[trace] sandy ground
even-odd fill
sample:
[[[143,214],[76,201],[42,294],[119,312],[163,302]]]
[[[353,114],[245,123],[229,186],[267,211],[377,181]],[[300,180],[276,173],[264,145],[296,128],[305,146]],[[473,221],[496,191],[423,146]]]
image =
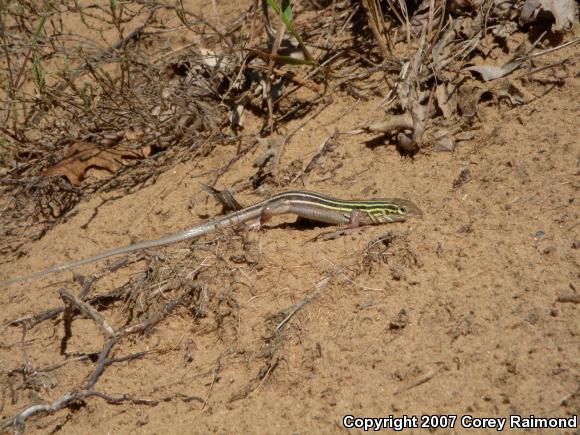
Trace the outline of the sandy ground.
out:
[[[422,149],[413,159],[402,157],[391,144],[370,145],[373,135],[339,136],[317,170],[304,180],[284,187],[309,189],[340,197],[406,197],[419,204],[425,216],[402,223],[369,227],[357,233],[326,241],[312,238],[329,229],[295,223],[293,218],[278,219],[261,232],[231,232],[154,250],[170,269],[173,261],[188,261],[209,308],[202,314],[185,305],[147,332],[125,338],[114,349],[113,357],[150,350],[143,358],[109,365],[93,389],[109,394],[156,400],[171,398],[154,406],[135,403],[110,404],[93,396],[77,406],[27,421],[27,430],[40,433],[170,433],[342,433],[344,416],[375,417],[439,415],[573,417],[580,408],[579,218],[580,112],[580,83],[577,56],[562,87],[530,82],[526,91],[538,97],[517,108],[492,100],[481,104],[472,139],[462,142],[453,154]],[[199,189],[198,182],[208,180],[201,174],[235,156],[236,146],[221,147],[205,159],[175,165],[153,185],[103,205],[85,229],[81,228],[104,198],[96,197],[79,205],[77,214],[29,247],[28,256],[0,267],[0,278],[18,275],[141,239],[154,238],[183,229],[220,212],[220,207]],[[27,376],[33,386],[12,395],[23,376],[7,372],[23,366],[22,328],[3,326],[0,333],[0,362],[3,390],[2,419],[34,403],[50,402],[81,383],[94,369],[94,361],[72,361],[57,370]],[[280,165],[292,179],[294,166],[307,162],[338,127],[343,133],[367,120],[379,100],[360,102],[336,93],[333,104],[308,123],[288,142]],[[60,305],[59,288],[79,292],[70,272],[0,290],[1,323]],[[59,353],[64,328],[60,317],[29,330],[25,339],[26,356],[32,371],[68,360]],[[81,316],[75,318],[67,352],[99,352],[106,338],[93,322]],[[254,172],[253,160],[266,150],[261,144],[252,154],[236,163],[220,180],[218,187],[240,183]],[[99,281],[94,293],[104,293],[147,267],[142,260]],[[284,316],[272,317],[306,297],[319,285],[319,293],[289,320],[280,334],[273,333]],[[121,303],[100,310],[114,327],[124,327],[128,317]],[[238,196],[247,204],[263,198],[246,190]],[[466,433],[458,419],[454,429],[440,429],[437,433]],[[89,264],[76,272],[89,274],[100,268]],[[555,59],[573,55],[573,48],[553,54]],[[162,295],[168,290],[160,284],[155,290]]]

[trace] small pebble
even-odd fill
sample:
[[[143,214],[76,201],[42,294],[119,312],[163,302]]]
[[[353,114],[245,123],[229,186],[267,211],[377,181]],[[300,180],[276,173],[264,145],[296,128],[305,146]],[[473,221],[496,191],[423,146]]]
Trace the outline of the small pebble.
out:
[[[538,322],[539,318],[538,314],[531,312],[523,319],[532,325],[534,325]]]
[[[557,249],[553,246],[549,246],[543,249],[543,254],[549,254],[555,251]]]

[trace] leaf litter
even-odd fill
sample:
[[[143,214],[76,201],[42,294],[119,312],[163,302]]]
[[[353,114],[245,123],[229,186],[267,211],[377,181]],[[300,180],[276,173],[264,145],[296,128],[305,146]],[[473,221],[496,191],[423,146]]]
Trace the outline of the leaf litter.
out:
[[[23,255],[27,238],[37,239],[75,213],[76,205],[96,193],[135,191],[177,163],[211,156],[221,144],[252,142],[247,146],[239,145],[238,161],[258,143],[272,143],[248,178],[253,188],[284,187],[290,181],[312,176],[341,134],[368,135],[410,157],[429,150],[453,152],[478,127],[478,114],[483,100],[515,107],[531,100],[522,90],[536,69],[555,69],[566,80],[577,57],[541,66],[540,56],[580,42],[578,37],[562,42],[578,29],[576,6],[571,0],[467,1],[405,3],[374,0],[299,3],[267,1],[236,7],[227,21],[214,21],[181,4],[110,2],[108,6],[52,1],[51,19],[32,2],[25,0],[20,6],[10,2],[0,5],[2,58],[2,123],[0,129],[1,249],[6,260]],[[222,256],[208,248],[215,255],[216,271],[201,267],[205,260],[195,257],[169,270],[167,259],[149,255],[149,272],[130,279],[108,295],[89,296],[93,286],[107,271],[93,279],[81,279],[82,297],[63,297],[63,308],[11,321],[11,327],[21,327],[23,338],[45,321],[66,312],[65,337],[70,338],[73,318],[82,311],[98,325],[106,321],[90,305],[97,305],[108,317],[122,301],[125,326],[114,329],[102,348],[90,376],[42,408],[16,399],[18,407],[1,426],[23,428],[26,420],[37,414],[51,414],[93,396],[112,404],[126,402],[150,406],[163,401],[207,401],[195,395],[173,394],[156,399],[108,395],[92,389],[106,368],[123,360],[110,355],[129,335],[151,330],[177,308],[192,317],[201,331],[216,331],[220,341],[234,344],[240,308],[227,278],[236,271],[238,258]],[[364,123],[352,131],[337,131],[310,163],[280,168],[285,142],[298,130],[288,127],[292,121],[309,121],[311,114],[331,105],[332,93],[361,101],[379,97],[381,102]],[[293,314],[346,274],[344,270],[331,266],[304,299],[282,311],[285,324],[267,324],[252,376],[230,394],[231,400],[240,400],[257,391],[278,366]],[[24,375],[16,384],[17,391],[33,391],[41,383],[40,374],[64,368],[43,366],[29,380]],[[70,19],[79,19],[93,35],[79,38],[64,25]],[[226,345],[218,362],[204,361],[217,374],[225,363],[236,364]],[[29,369],[26,362],[9,373],[11,385]],[[457,190],[471,178],[466,168],[452,184]],[[230,169],[232,161],[214,170],[214,181]],[[248,241],[244,249],[259,259],[259,248]],[[431,376],[396,391],[403,392],[430,380]],[[260,127],[252,130],[245,117],[259,119]],[[88,168],[105,171],[97,177],[89,176]],[[141,353],[126,354],[126,360],[143,358]],[[415,258],[402,240],[402,251]],[[381,259],[393,255],[384,247]]]

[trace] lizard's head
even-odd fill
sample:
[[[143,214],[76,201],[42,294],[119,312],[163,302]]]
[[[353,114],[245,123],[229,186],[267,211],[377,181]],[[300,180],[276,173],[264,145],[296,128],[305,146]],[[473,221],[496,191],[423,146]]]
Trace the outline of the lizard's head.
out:
[[[404,221],[410,217],[420,217],[423,213],[414,203],[405,199],[393,198],[389,199],[373,200],[374,203],[376,201],[372,210],[368,210],[373,220],[377,223],[382,223]]]

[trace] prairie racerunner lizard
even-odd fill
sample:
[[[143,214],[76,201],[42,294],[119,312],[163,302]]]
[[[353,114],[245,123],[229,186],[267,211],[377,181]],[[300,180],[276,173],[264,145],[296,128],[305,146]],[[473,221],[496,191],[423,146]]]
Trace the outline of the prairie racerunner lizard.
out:
[[[412,216],[419,216],[423,213],[415,204],[408,200],[402,199],[343,200],[312,192],[304,191],[288,191],[274,195],[270,198],[224,216],[215,218],[191,228],[157,239],[138,242],[134,244],[105,251],[90,257],[66,263],[24,276],[17,277],[0,282],[0,287],[4,287],[17,282],[41,277],[48,274],[63,271],[113,256],[159,246],[171,244],[200,236],[218,229],[232,227],[244,222],[254,221],[252,225],[258,227],[274,216],[286,214],[292,214],[315,221],[336,225],[347,225],[351,227],[392,222],[403,221]]]

